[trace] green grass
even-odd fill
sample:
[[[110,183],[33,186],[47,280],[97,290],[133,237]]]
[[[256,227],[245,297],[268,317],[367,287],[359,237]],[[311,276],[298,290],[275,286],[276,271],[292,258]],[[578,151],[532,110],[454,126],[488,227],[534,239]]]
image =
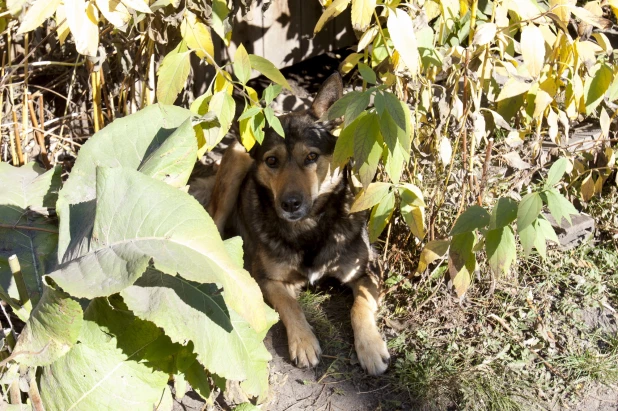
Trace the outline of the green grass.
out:
[[[493,296],[487,295],[487,273],[482,272],[461,306],[449,290],[435,278],[423,278],[413,283],[410,289],[400,289],[388,296],[383,314],[409,326],[389,341],[389,347],[395,354],[390,378],[400,391],[407,393],[418,409],[438,409],[521,410],[551,408],[557,404],[573,406],[592,384],[614,384],[618,382],[618,335],[604,319],[618,303],[618,254],[612,244],[586,245],[569,252],[550,251],[546,262],[534,256],[517,264],[510,277],[501,279]],[[410,309],[403,311],[404,301]]]

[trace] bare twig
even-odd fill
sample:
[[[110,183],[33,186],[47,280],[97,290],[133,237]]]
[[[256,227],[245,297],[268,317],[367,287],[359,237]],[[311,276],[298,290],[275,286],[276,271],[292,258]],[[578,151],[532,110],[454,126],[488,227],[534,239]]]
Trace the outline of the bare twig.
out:
[[[36,117],[36,112],[34,108],[32,100],[28,98],[28,95],[23,97],[28,100],[28,108],[30,115],[31,121],[35,129],[35,135],[39,146],[41,151],[40,154],[41,160],[46,169],[50,169],[51,165],[47,156],[47,149],[45,144],[44,135],[40,130],[38,121]]]

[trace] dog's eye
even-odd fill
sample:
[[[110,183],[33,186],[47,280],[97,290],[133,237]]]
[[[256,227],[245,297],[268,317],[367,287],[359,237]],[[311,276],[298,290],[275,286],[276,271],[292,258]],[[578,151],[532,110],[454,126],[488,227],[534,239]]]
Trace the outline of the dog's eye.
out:
[[[306,164],[310,164],[316,162],[319,156],[317,153],[312,152],[308,154],[305,161]]]
[[[277,158],[273,156],[271,156],[266,158],[265,162],[269,168],[275,168],[278,164]]]

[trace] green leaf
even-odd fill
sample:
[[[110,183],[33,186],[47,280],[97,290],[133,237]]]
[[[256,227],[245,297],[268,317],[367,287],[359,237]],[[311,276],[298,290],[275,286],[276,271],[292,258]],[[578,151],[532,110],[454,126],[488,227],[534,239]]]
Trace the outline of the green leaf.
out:
[[[264,114],[261,112],[256,114],[253,118],[249,120],[251,129],[255,138],[258,143],[262,144],[264,137],[265,118]]]
[[[382,151],[382,139],[379,130],[379,117],[374,113],[369,113],[360,119],[355,129],[354,136],[354,151],[355,167],[359,172],[360,180],[364,187],[368,186],[374,178]]]
[[[490,218],[489,227],[490,230],[498,229],[510,225],[517,218],[517,214],[518,208],[517,202],[509,198],[503,197],[498,199],[498,200],[492,211]]]
[[[188,78],[190,71],[190,56],[191,52],[187,50],[182,41],[177,47],[165,56],[158,71],[158,77],[156,94],[158,102],[164,104],[173,104],[177,97],[184,87]]]
[[[281,92],[282,91],[282,87],[280,85],[276,84],[275,85],[271,84],[264,90],[263,95],[263,99],[265,100],[266,104],[270,104]]]
[[[347,126],[355,120],[365,109],[368,105],[370,101],[370,93],[366,92],[363,92],[354,99],[350,101],[346,108],[344,116],[345,126]],[[379,128],[379,124],[376,118],[376,124]]]
[[[485,227],[490,221],[490,215],[485,209],[477,205],[473,205],[460,215],[450,233],[451,236],[474,231],[474,230]]]
[[[78,298],[91,298],[110,295],[121,291],[135,282],[145,270],[149,260],[153,258],[155,268],[170,275],[179,274],[188,280],[203,283],[216,283],[223,287],[223,297],[227,305],[241,315],[259,332],[267,327],[264,305],[259,287],[246,271],[242,270],[228,254],[214,224],[202,206],[188,194],[130,169],[98,167],[96,179],[96,214],[92,236],[91,252],[61,265],[51,276],[65,291]]]
[[[394,210],[395,204],[395,196],[394,192],[390,192],[377,204],[375,206],[371,212],[368,229],[370,242],[375,242],[378,238],[390,220]]]
[[[507,274],[511,265],[516,258],[516,247],[514,234],[511,227],[503,226],[503,227],[491,230],[488,231],[485,235],[485,245],[490,267],[497,276],[503,273]]]
[[[41,299],[32,312],[24,328],[19,337],[14,350],[25,354],[15,358],[18,363],[30,366],[41,366],[50,364],[67,353],[76,342],[82,326],[83,314],[80,304],[61,291],[45,285]]]
[[[250,403],[244,403],[235,407],[233,411],[258,411],[261,409]]]
[[[421,273],[426,270],[428,265],[445,255],[449,249],[450,243],[448,240],[434,240],[428,242],[423,249],[420,256],[418,266],[415,272]]]
[[[406,157],[405,153],[400,145],[396,145],[395,149],[392,154],[387,147],[384,148],[383,153],[383,157],[387,157],[384,162],[384,167],[392,182],[398,185],[406,161]]]
[[[342,130],[338,138],[337,139],[333,155],[332,161],[335,167],[341,167],[345,166],[350,158],[354,156],[354,137],[358,123],[366,115],[366,111],[353,122]]]
[[[530,224],[522,229],[518,229],[519,238],[521,243],[524,250],[524,254],[526,257],[530,255],[534,246],[535,241],[537,236],[534,224]]]
[[[553,186],[559,182],[562,178],[566,170],[569,161],[565,158],[561,158],[555,162],[551,167],[548,173],[547,179],[545,183],[545,187],[548,188]]]
[[[343,116],[346,112],[348,106],[354,101],[360,98],[363,92],[355,91],[351,91],[346,94],[341,98],[334,103],[329,109],[326,115],[328,120],[333,120]]]
[[[473,251],[476,241],[476,236],[474,232],[466,232],[453,236],[449,249],[449,260],[448,265],[450,277],[457,294],[460,300],[464,297],[471,283],[471,277],[476,269],[476,258]]]
[[[358,69],[364,81],[371,84],[375,84],[376,82],[376,75],[374,71],[367,65],[359,61],[358,65]]]
[[[138,410],[148,410],[157,409],[161,401],[167,401],[170,393],[164,394],[168,379],[167,373],[154,369],[148,365],[147,351],[163,334],[154,324],[137,319],[128,311],[114,309],[106,299],[97,299],[92,301],[86,310],[78,344],[73,345],[70,351],[51,364],[43,367],[40,379],[40,391],[45,409],[49,411],[86,410],[121,410],[125,409]]]
[[[238,119],[238,121],[243,121],[241,120],[247,119],[254,116],[258,113],[262,111],[262,107],[253,106],[248,108],[247,108]]]
[[[593,112],[603,99],[603,96],[609,87],[613,79],[613,69],[606,64],[601,64],[600,68],[595,73],[592,77],[587,79],[584,85],[584,96],[586,112],[587,115]]]
[[[212,149],[225,137],[231,126],[235,113],[235,101],[225,90],[215,93],[212,97],[209,104],[209,112],[213,112],[218,118],[220,125],[219,132],[214,141],[207,141],[207,145],[208,149]]]
[[[264,113],[266,120],[271,128],[278,134],[282,137],[286,137],[282,126],[279,119],[275,116],[273,109],[269,107],[264,108]]]
[[[213,0],[212,3],[211,27],[224,42],[225,46],[229,46],[229,42],[231,38],[232,32],[232,28],[230,22],[229,23],[230,17],[230,11],[225,0]]]
[[[278,84],[291,91],[292,91],[291,87],[278,69],[268,60],[262,57],[256,55],[250,54],[249,57],[251,63],[251,67],[259,72],[272,81]]]
[[[185,344],[187,339],[192,340],[198,361],[209,371],[227,379],[240,381],[255,378],[261,378],[261,370],[266,369],[271,358],[262,341],[267,330],[257,334],[236,312],[227,308],[216,286],[212,284],[202,284],[186,280],[179,276],[167,275],[153,269],[148,269],[144,275],[133,285],[123,290],[120,294],[129,309],[139,318],[150,321],[162,328],[167,336],[174,342]],[[276,313],[267,308],[267,328],[278,320]]]
[[[545,239],[553,242],[559,246],[560,242],[555,231],[550,222],[540,216],[536,223],[536,228],[538,232],[540,232]]]
[[[415,206],[425,207],[426,205],[424,201],[424,197],[421,189],[415,185],[410,183],[402,183],[399,188],[402,199],[408,204],[417,205]]]
[[[251,76],[251,65],[248,54],[243,44],[239,44],[234,56],[234,60],[233,65],[234,73],[239,80],[242,84],[246,84],[249,80]]]
[[[55,252],[58,244],[57,226],[55,221],[47,216],[47,208],[55,205],[61,183],[61,167],[55,167],[47,172],[35,163],[30,163],[20,167],[14,167],[5,162],[0,162],[0,223],[11,228],[0,228],[0,285],[12,298],[20,299],[7,259],[13,254],[17,255],[28,292],[35,304],[43,290],[41,278],[56,262]],[[14,226],[33,228],[33,230],[16,228]]]
[[[571,225],[571,219],[570,215],[575,215],[579,214],[577,210],[570,201],[568,201],[556,188],[551,188],[543,193],[547,201],[547,205],[550,212],[558,224],[561,224],[563,218],[567,220]]]
[[[545,232],[541,228],[538,223],[539,219],[533,223],[535,227],[536,236],[534,240],[534,245],[538,252],[540,256],[544,259],[546,259],[546,241]]]
[[[406,130],[406,115],[402,106],[402,104],[397,97],[393,94],[389,92],[384,92],[384,103],[386,111],[388,112],[398,127],[403,130]]]
[[[375,93],[374,98],[374,106],[378,115],[382,116],[386,109],[386,103],[385,98],[382,92],[383,91],[379,91]]]
[[[397,125],[391,116],[388,111],[385,111],[380,118],[380,131],[383,137],[385,143],[390,152],[394,153],[398,145],[399,129]]]
[[[68,178],[59,194],[57,205],[57,211],[60,216],[60,232],[58,250],[58,260],[62,262],[72,259],[83,254],[89,250],[89,240],[94,222],[96,189],[96,166],[125,167],[133,169],[148,169],[154,175],[160,175],[157,170],[167,170],[164,180],[176,187],[185,187],[197,157],[197,143],[193,129],[185,127],[180,133],[175,131],[192,116],[191,112],[183,108],[156,104],[148,107],[132,115],[118,119],[94,135],[84,144]],[[148,165],[152,161],[154,166]]]
[[[377,204],[388,195],[391,186],[389,183],[381,182],[375,182],[368,185],[368,187],[357,194],[354,202],[351,208],[352,213],[364,210],[372,207]]]
[[[518,232],[525,228],[529,225],[536,220],[539,215],[542,208],[542,199],[538,193],[530,193],[523,197],[518,207],[517,218],[517,222]]]

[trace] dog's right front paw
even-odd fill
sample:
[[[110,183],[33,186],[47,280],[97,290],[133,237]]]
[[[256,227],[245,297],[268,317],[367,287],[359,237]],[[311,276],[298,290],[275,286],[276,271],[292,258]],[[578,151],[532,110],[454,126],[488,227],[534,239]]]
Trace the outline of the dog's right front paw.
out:
[[[319,362],[321,353],[321,349],[318,340],[310,329],[288,332],[288,341],[290,358],[293,363],[300,368],[315,367]]]

